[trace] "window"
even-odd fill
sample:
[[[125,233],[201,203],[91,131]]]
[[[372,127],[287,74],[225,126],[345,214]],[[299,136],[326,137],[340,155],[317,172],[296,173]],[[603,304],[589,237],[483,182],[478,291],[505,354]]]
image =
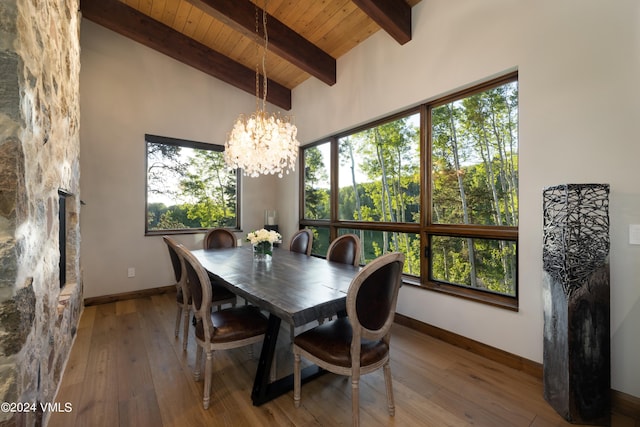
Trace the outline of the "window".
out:
[[[404,275],[406,283],[511,309],[517,309],[518,163],[518,97],[517,72],[506,76],[330,138],[302,148],[303,172],[301,179],[300,226],[314,230],[313,255],[325,256],[330,241],[340,234],[355,233],[361,237],[363,265],[385,252],[400,251],[406,255]]]
[[[322,219],[328,220],[330,217],[330,207],[329,203],[331,191],[329,178],[331,165],[330,156],[330,143],[326,142],[321,144],[308,147],[303,151],[304,155],[304,183],[303,187],[304,193],[304,218],[317,220]]]
[[[418,278],[420,274],[420,215],[420,175],[419,140],[420,114],[416,109],[399,115],[304,149],[304,200],[303,225],[314,230],[314,241],[313,254],[325,256],[331,238],[346,233],[354,233],[359,236],[362,244],[361,262],[365,264],[382,254],[395,251],[403,252],[406,256],[404,273]],[[337,175],[336,189],[332,190],[330,177]],[[335,147],[335,154],[331,154],[331,147]],[[336,200],[332,201],[332,194],[336,194]],[[337,207],[331,210],[333,203]]]
[[[214,227],[239,228],[239,173],[234,169],[227,168],[223,156],[224,146],[151,135],[145,135],[147,167],[146,196],[146,213],[145,230],[146,234],[164,234],[168,231],[179,232],[195,232]]]
[[[420,167],[419,154],[419,113],[414,113],[409,115],[383,123],[374,126],[338,139],[339,169],[338,181],[339,191],[339,207],[338,216],[340,220],[391,223],[419,223],[419,173]]]
[[[517,307],[518,152],[518,88],[515,76],[511,76],[427,106],[427,124],[430,131],[428,141],[427,183],[429,204],[425,227],[427,262],[425,266],[426,286],[436,290],[466,296],[472,293],[479,298],[485,298],[496,304]]]
[[[302,217],[310,220],[306,227],[312,230],[314,237],[312,247],[312,255],[326,254],[330,241],[329,223],[331,210],[330,205],[331,188],[330,184],[331,162],[331,143],[325,141],[308,146],[303,151],[303,173],[301,177],[301,188],[303,192],[302,201]]]

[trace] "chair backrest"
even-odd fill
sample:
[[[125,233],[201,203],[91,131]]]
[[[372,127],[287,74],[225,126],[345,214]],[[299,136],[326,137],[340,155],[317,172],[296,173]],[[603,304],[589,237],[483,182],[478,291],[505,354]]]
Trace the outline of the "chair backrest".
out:
[[[403,253],[395,252],[380,256],[362,268],[355,278],[351,282],[347,295],[346,305],[347,313],[353,328],[353,334],[352,353],[354,349],[354,343],[358,343],[357,353],[359,354],[360,338],[375,340],[384,339],[388,345],[390,330],[395,314],[398,294],[400,286],[405,257]]]
[[[172,264],[175,278],[176,280],[176,286],[178,290],[182,291],[183,295],[184,301],[188,301],[188,289],[186,283],[186,276],[184,266],[184,261],[179,251],[180,244],[175,240],[168,236],[163,236],[163,239],[167,246]]]
[[[223,228],[215,228],[208,231],[205,236],[203,243],[204,249],[211,249],[232,248],[236,246],[236,238],[233,232]]]
[[[345,234],[338,237],[332,241],[327,251],[327,260],[358,266],[360,261],[360,240],[358,236],[354,234]]]
[[[289,250],[294,252],[303,253],[309,256],[311,253],[313,241],[313,234],[312,230],[308,229],[303,229],[296,232],[291,239],[290,244]]]
[[[179,245],[178,251],[184,261],[187,285],[190,293],[192,304],[192,309],[197,322],[196,328],[202,327],[204,330],[205,341],[209,340],[215,330],[211,320],[210,311],[211,313],[212,289],[210,279],[207,272],[200,263],[186,247]]]

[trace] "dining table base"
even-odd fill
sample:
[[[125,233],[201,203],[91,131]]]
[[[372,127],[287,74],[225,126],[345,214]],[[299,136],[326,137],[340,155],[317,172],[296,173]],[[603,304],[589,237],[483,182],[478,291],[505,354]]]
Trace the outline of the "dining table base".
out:
[[[270,374],[276,350],[276,345],[281,323],[281,319],[273,314],[269,314],[268,325],[265,335],[252,391],[251,397],[254,406],[259,406],[293,390],[294,382],[293,373],[273,381],[271,381]],[[301,380],[303,384],[317,377],[326,373],[327,371],[315,365],[311,365],[301,370]]]

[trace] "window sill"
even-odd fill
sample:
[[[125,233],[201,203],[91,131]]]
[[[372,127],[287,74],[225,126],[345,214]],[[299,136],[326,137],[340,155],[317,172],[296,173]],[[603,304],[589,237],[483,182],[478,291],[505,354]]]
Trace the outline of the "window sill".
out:
[[[512,311],[519,311],[518,299],[514,297],[469,289],[453,285],[444,284],[436,282],[428,282],[424,284],[420,283],[417,278],[412,278],[408,277],[403,279],[403,284],[405,284],[423,289],[446,294],[454,297],[461,298],[496,307]]]

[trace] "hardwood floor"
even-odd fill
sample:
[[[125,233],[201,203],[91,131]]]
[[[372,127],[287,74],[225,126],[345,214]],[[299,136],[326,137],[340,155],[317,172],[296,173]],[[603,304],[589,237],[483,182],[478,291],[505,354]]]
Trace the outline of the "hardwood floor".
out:
[[[194,382],[192,373],[195,357],[195,340],[190,336],[188,352],[183,352],[181,339],[174,338],[175,294],[164,294],[86,307],[82,316],[76,338],[56,400],[62,404],[71,403],[71,412],[51,414],[48,426],[249,426],[328,426],[351,425],[350,382],[348,378],[327,374],[303,386],[301,406],[295,409],[291,392],[259,407],[252,406],[250,394],[260,348],[256,344],[250,352],[247,348],[215,353],[212,403],[208,411],[202,408],[203,382]],[[560,426],[569,425],[543,399],[541,381],[525,373],[514,370],[400,325],[394,325],[392,335],[392,372],[396,411],[395,417],[388,416],[382,370],[361,378],[361,425],[366,426]],[[289,348],[289,326],[284,324],[278,350],[278,376],[292,371],[292,363]],[[613,426],[640,426],[636,420],[613,414]]]

